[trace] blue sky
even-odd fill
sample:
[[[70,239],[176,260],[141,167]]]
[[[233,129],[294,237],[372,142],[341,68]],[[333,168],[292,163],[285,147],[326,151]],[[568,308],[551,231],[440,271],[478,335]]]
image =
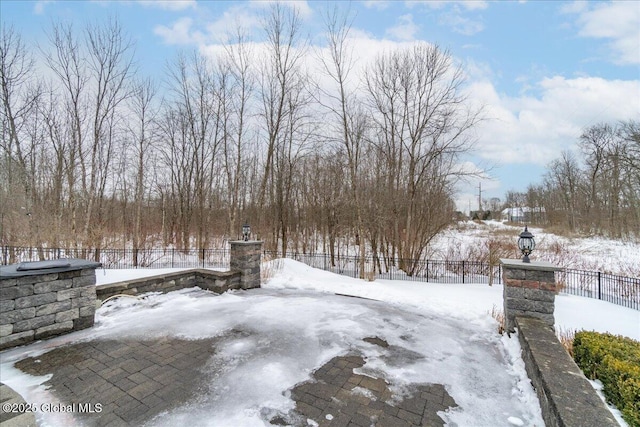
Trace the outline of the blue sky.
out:
[[[358,51],[372,53],[423,40],[447,49],[466,69],[469,95],[473,102],[485,105],[488,118],[477,130],[478,143],[476,151],[466,159],[469,168],[492,166],[490,177],[481,181],[486,197],[503,197],[508,189],[524,191],[529,183],[540,182],[546,165],[563,151],[573,149],[583,128],[597,123],[640,118],[640,2],[568,2],[546,1],[496,2],[474,1],[298,1],[283,3],[299,10],[312,45],[321,43],[322,15],[327,8],[349,9],[354,16],[353,33],[359,38]],[[46,43],[45,30],[53,20],[70,21],[80,26],[116,15],[136,44],[136,55],[140,73],[160,78],[164,67],[181,50],[205,50],[220,43],[225,33],[239,22],[259,41],[260,16],[272,1],[40,1],[36,2],[3,0],[0,4],[1,23],[14,25],[27,43]],[[477,189],[478,179],[460,187],[459,206],[465,210]]]

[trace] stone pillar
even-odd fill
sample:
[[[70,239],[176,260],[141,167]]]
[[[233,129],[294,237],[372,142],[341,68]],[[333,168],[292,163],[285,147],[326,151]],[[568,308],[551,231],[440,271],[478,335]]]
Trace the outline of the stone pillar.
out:
[[[101,263],[75,259],[60,260],[17,264],[0,267],[0,350],[83,329],[93,326],[96,306],[95,270]]]
[[[230,264],[230,270],[241,271],[241,289],[259,288],[261,283],[261,275],[260,270],[261,256],[263,241],[231,241]]]
[[[506,331],[510,333],[515,331],[515,316],[531,317],[540,319],[552,328],[554,327],[554,304],[556,291],[555,272],[561,269],[547,262],[540,261],[525,263],[521,260],[507,259],[501,259],[503,282],[503,294],[505,325]]]

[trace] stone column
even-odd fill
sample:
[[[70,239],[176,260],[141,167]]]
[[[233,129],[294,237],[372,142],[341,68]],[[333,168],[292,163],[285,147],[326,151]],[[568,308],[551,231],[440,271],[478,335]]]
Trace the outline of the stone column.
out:
[[[230,269],[240,271],[241,273],[241,289],[259,288],[261,283],[260,267],[262,247],[263,241],[231,241],[230,264]]]
[[[510,333],[514,332],[515,316],[531,317],[540,319],[552,328],[554,327],[554,304],[556,291],[555,272],[561,269],[547,262],[540,261],[525,263],[521,260],[507,259],[501,259],[503,274],[503,294],[505,325],[506,331]]]
[[[93,326],[96,306],[95,270],[101,263],[77,259],[60,260],[24,263],[0,267],[0,350],[83,329]]]

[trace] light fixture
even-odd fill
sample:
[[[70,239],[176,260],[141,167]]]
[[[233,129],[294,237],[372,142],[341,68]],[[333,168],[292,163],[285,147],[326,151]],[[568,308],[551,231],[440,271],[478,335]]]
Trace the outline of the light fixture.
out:
[[[245,223],[242,227],[242,231],[243,239],[244,241],[248,241],[250,236],[251,228],[249,224],[247,223]]]
[[[535,241],[532,234],[528,230],[527,226],[525,226],[525,230],[519,235],[518,246],[523,255],[523,263],[530,263],[529,255],[535,248]]]

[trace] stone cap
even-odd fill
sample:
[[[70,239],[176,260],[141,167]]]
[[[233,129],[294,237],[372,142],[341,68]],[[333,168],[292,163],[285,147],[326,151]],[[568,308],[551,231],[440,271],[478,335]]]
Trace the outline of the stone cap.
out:
[[[503,266],[515,269],[533,270],[544,271],[559,271],[563,269],[558,267],[551,263],[546,261],[532,261],[529,263],[525,263],[520,259],[510,259],[500,258],[500,262]]]
[[[95,269],[101,267],[102,263],[76,258],[62,259],[47,261],[26,262],[0,267],[0,278],[12,278],[19,277],[63,272],[87,269]]]
[[[233,244],[252,245],[258,244],[262,244],[265,242],[262,240],[251,240],[247,241],[241,240],[234,240],[229,242]]]

